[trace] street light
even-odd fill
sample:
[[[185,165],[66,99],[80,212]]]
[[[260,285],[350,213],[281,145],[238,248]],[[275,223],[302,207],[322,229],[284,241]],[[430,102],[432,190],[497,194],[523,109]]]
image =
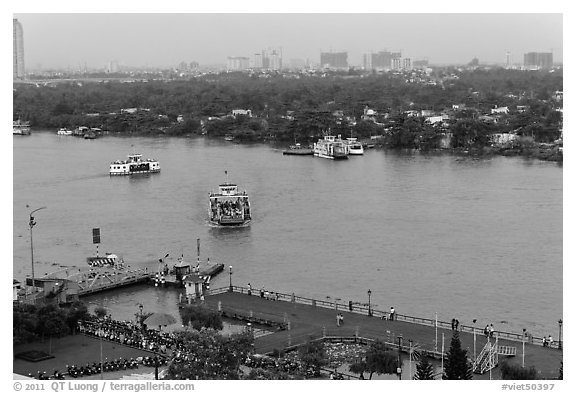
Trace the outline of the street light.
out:
[[[371,296],[372,292],[369,288],[367,292],[368,296],[368,316],[372,316],[371,305]]]
[[[45,209],[47,208],[45,207],[41,207],[37,209],[36,209],[29,213],[29,217],[30,237],[31,252],[32,284],[32,291],[35,292],[35,284],[34,263],[33,240],[33,227],[37,224],[34,220],[33,213],[40,210]],[[35,303],[35,299],[34,297],[34,301]]]
[[[562,328],[563,320],[561,319],[558,320],[559,328],[558,350],[562,350]]]
[[[233,292],[232,281],[232,267],[230,264],[229,269],[229,291],[232,292]]]
[[[473,328],[474,346],[474,361],[476,361],[476,329],[475,324],[477,320],[476,319],[472,319],[474,320],[472,321],[474,325],[473,324]]]
[[[401,335],[397,337],[398,339],[398,365],[397,369],[398,379],[401,380],[402,378],[402,369],[401,350],[401,343],[402,337]]]
[[[523,328],[522,346],[522,368],[526,367],[525,366],[525,346],[526,330],[527,329]]]

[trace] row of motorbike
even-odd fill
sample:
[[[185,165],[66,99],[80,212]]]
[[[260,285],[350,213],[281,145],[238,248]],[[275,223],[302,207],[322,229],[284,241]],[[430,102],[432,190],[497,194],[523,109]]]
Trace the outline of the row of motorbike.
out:
[[[123,359],[119,358],[121,359],[109,361],[105,361],[102,366],[100,362],[98,363],[94,362],[92,365],[88,364],[79,367],[75,365],[67,366],[68,375],[74,378],[96,374],[100,374],[103,368],[103,372],[108,372],[131,369],[138,369],[138,362],[132,358],[130,359]]]

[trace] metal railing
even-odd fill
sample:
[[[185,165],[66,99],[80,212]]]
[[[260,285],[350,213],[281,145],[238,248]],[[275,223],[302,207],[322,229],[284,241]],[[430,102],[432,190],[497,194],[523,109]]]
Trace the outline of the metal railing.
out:
[[[269,296],[273,299],[324,308],[350,312],[363,315],[369,315],[369,310],[374,318],[388,319],[391,313],[370,307],[370,310],[366,305],[355,302],[346,304],[335,301],[320,300],[296,295],[268,291]],[[452,330],[452,323],[444,321],[395,313],[393,318],[398,321],[403,321],[416,324]],[[524,341],[527,344],[541,344],[544,338],[525,334],[501,331],[494,331],[493,335],[497,335],[501,339],[520,342]],[[249,288],[238,286],[210,289],[207,294],[214,295],[229,292],[231,288],[233,293],[248,294]],[[458,330],[464,332],[475,333],[481,336],[484,335],[484,330],[478,327],[460,324]],[[261,296],[259,289],[251,289],[251,296]],[[559,349],[559,341],[555,340],[548,346]]]

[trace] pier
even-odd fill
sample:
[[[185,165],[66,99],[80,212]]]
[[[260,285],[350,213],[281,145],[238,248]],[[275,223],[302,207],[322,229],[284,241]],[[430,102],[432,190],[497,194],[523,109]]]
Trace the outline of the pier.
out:
[[[452,335],[451,323],[447,322],[395,313],[394,320],[389,320],[389,313],[375,309],[369,309],[364,305],[339,303],[274,292],[269,298],[261,297],[258,290],[252,290],[248,296],[248,288],[234,286],[209,290],[204,302],[209,308],[220,311],[226,316],[246,321],[252,318],[269,321],[275,329],[273,333],[257,337],[255,343],[255,353],[269,354],[276,350],[290,350],[312,339],[342,340],[346,342],[369,342],[376,339],[382,339],[391,347],[407,352],[411,347],[432,357],[439,359],[448,352]],[[560,342],[554,341],[550,347],[543,347],[540,337],[525,337],[521,334],[496,330],[490,341],[494,345],[499,354],[495,358],[500,360],[509,359],[510,363],[521,364],[523,356],[526,368],[533,366],[538,370],[540,379],[556,379],[564,351],[558,348]],[[484,335],[482,328],[460,324],[458,328],[463,349],[466,349],[470,358],[474,358],[474,351],[478,360],[488,340]],[[336,326],[336,316],[340,312],[345,317],[342,326]],[[482,375],[474,374],[476,379],[489,379],[489,370],[484,370]],[[491,372],[497,380],[500,376],[499,368],[494,368]],[[442,335],[444,335],[444,350],[442,353]]]

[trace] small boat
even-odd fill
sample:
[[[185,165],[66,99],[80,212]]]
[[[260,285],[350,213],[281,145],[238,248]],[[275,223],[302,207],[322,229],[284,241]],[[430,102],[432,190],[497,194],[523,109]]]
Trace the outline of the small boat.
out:
[[[22,122],[19,120],[15,121],[13,121],[13,135],[30,135],[31,133],[29,122]]]
[[[90,130],[86,132],[85,132],[83,136],[84,139],[95,139],[96,137],[96,133],[94,131]]]
[[[73,135],[73,131],[66,128],[61,128],[57,131],[57,135],[64,135],[68,136]]]
[[[142,154],[131,154],[126,161],[115,161],[110,164],[110,175],[131,175],[147,173],[155,173],[160,172],[160,166],[158,161],[153,159],[142,160]]]
[[[335,160],[340,159],[348,159],[349,149],[348,145],[342,140],[340,135],[337,137],[330,135],[325,135],[324,138],[319,140],[318,142],[314,143],[314,156]]]
[[[229,183],[227,179],[225,183],[219,185],[219,191],[209,193],[209,222],[216,226],[240,226],[247,225],[251,220],[251,211],[249,198],[245,190],[241,194],[236,184]],[[227,177],[227,171],[225,171],[226,177]]]
[[[226,134],[224,138],[224,140],[228,141],[232,141],[234,140],[234,136],[231,134]]]
[[[345,143],[348,145],[350,155],[362,155],[364,154],[364,150],[363,146],[359,141],[358,143],[357,138],[347,138]]]
[[[289,149],[283,151],[283,155],[313,155],[314,153],[312,149],[313,148],[306,148],[302,147],[299,143],[297,143],[294,145],[289,146]]]

